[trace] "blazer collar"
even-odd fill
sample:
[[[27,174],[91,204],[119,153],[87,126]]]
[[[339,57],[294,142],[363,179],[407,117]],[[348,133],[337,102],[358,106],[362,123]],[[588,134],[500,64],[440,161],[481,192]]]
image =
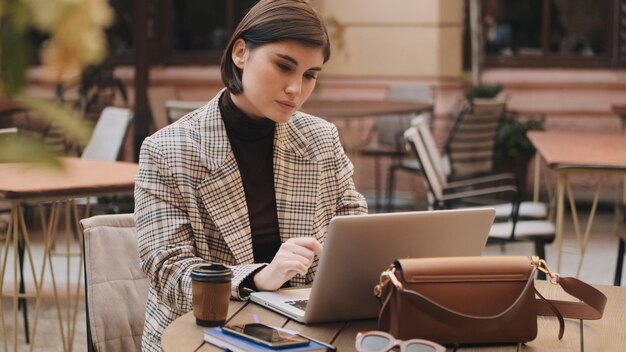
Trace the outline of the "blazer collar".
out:
[[[204,116],[200,121],[201,141],[201,159],[204,165],[208,166],[210,170],[220,168],[232,152],[226,131],[219,108],[219,99],[221,95],[226,93],[225,87],[204,107],[205,111]],[[274,141],[275,145],[286,151],[290,151],[298,156],[307,158],[308,151],[310,142],[306,138],[298,129],[293,120],[301,116],[301,112],[295,112],[290,121],[286,123],[277,123]]]

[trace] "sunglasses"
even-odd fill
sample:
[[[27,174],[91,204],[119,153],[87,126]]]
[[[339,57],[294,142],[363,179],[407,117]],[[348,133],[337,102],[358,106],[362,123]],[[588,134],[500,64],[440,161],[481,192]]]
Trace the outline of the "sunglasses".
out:
[[[446,348],[443,346],[431,341],[420,339],[413,339],[404,341],[396,339],[391,335],[385,332],[379,331],[369,331],[364,333],[359,332],[356,339],[355,346],[358,352],[386,352],[395,347],[399,347],[401,352],[445,352]]]

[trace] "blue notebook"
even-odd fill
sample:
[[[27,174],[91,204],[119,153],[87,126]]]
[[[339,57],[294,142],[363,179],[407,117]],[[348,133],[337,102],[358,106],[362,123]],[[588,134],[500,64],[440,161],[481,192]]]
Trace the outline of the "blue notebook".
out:
[[[225,351],[234,352],[274,352],[278,351],[285,352],[298,352],[303,351],[312,352],[319,351],[323,352],[327,351],[327,347],[314,341],[310,341],[308,345],[296,347],[275,349],[259,344],[258,344],[246,339],[224,333],[220,327],[213,328],[208,328],[204,330],[204,341]]]

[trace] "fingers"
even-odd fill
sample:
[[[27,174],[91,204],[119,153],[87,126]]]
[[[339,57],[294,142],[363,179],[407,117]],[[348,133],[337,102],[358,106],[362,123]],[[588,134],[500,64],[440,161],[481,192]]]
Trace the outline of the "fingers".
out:
[[[314,253],[314,255],[320,256],[322,254],[323,248],[319,241],[313,237],[303,237],[299,238],[292,238],[286,241],[285,244],[296,245],[300,247],[306,248]]]
[[[285,282],[291,279],[296,275],[306,275],[306,274],[316,255],[321,255],[323,247],[314,237],[303,237],[301,238],[293,238],[288,240],[282,244],[271,263],[254,276],[254,282],[258,289],[263,290],[273,290],[277,289]]]

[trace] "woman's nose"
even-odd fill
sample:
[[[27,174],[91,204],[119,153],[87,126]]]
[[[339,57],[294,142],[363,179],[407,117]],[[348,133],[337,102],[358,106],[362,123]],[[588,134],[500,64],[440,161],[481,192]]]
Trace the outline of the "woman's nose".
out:
[[[300,79],[294,79],[290,81],[286,87],[285,92],[290,96],[297,96],[300,94],[302,85],[302,80]]]

